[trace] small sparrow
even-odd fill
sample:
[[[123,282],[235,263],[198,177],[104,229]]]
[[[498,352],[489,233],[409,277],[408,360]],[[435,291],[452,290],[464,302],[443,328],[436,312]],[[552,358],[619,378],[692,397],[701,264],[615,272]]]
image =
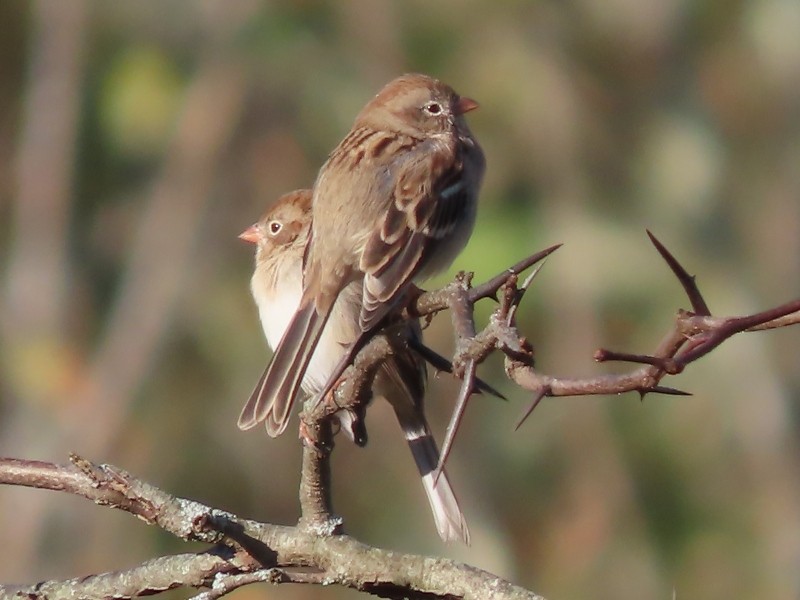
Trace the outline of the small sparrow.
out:
[[[251,281],[251,290],[259,310],[260,319],[269,345],[273,348],[279,343],[301,300],[303,261],[312,221],[311,206],[312,190],[297,190],[281,197],[258,222],[242,233],[239,237],[256,245],[256,266]],[[461,540],[469,544],[469,532],[456,498],[444,472],[435,483],[432,472],[438,464],[439,452],[426,420],[423,405],[426,377],[425,362],[409,349],[403,352],[397,352],[380,367],[374,383],[374,394],[386,398],[393,408],[418,467],[440,537],[445,541]],[[361,282],[356,280],[348,284],[338,296],[310,360],[301,382],[302,389],[310,395],[316,395],[326,384],[329,377],[347,352],[349,346],[360,334],[359,317],[362,297]],[[351,438],[356,437],[347,411],[339,411],[342,426]],[[409,321],[408,335],[422,337],[418,321]],[[276,427],[269,412],[266,418],[267,427]]]
[[[370,331],[400,303],[412,283],[447,268],[468,241],[475,222],[478,192],[486,165],[483,153],[466,124],[464,114],[478,106],[474,100],[460,96],[446,84],[425,75],[408,74],[391,81],[360,111],[350,132],[333,151],[321,169],[314,186],[312,203],[314,217],[304,261],[302,290],[297,309],[266,370],[240,415],[239,427],[245,430],[265,420],[269,434],[275,436],[284,431],[301,383],[305,378],[313,352],[338,297],[350,289],[359,289],[357,326],[362,333]]]

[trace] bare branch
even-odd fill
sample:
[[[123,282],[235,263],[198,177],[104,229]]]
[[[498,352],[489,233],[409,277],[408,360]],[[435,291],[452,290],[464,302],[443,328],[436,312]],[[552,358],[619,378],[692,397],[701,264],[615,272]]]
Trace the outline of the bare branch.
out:
[[[385,597],[440,598],[537,600],[541,597],[484,571],[453,561],[382,550],[365,545],[346,535],[322,535],[303,526],[287,527],[255,522],[188,500],[174,497],[111,465],[96,465],[78,457],[72,457],[70,466],[14,459],[0,459],[0,483],[63,491],[88,498],[100,504],[127,511],[180,537],[220,544],[208,552],[159,558],[120,572],[105,573],[63,581],[49,581],[30,586],[0,586],[0,598],[16,594],[32,598],[71,596],[90,600],[110,597],[127,598],[180,587],[212,587],[202,598],[218,598],[239,587],[257,582],[284,583],[295,582],[336,584]]]
[[[745,330],[748,332],[760,331],[784,327],[800,323],[800,311],[798,311],[772,320],[761,324],[749,327]]]
[[[487,330],[494,329],[493,333],[506,342],[497,346],[506,354],[506,373],[511,380],[535,395],[514,427],[519,427],[545,396],[608,395],[634,391],[643,397],[649,393],[689,396],[688,392],[658,384],[663,377],[680,373],[690,364],[703,356],[737,333],[791,325],[800,321],[800,299],[788,302],[771,309],[743,317],[714,317],[709,314],[707,305],[695,281],[666,248],[648,231],[650,238],[681,283],[694,308],[694,312],[678,311],[673,327],[664,337],[652,354],[640,354],[616,351],[601,348],[594,352],[594,359],[599,362],[618,361],[642,364],[647,366],[627,373],[584,378],[560,378],[538,373],[534,370],[533,349],[518,334],[513,326],[513,310],[503,311],[502,307],[497,309]],[[504,335],[497,332],[497,320],[504,315],[511,315]],[[516,283],[512,280],[508,280],[507,287]]]
[[[685,395],[690,393],[660,383],[664,377],[681,373],[687,365],[709,352],[736,333],[792,324],[800,321],[800,299],[751,316],[721,318],[712,316],[695,280],[656,237],[648,231],[651,240],[681,283],[695,312],[679,311],[672,326],[651,354],[623,352],[600,348],[593,355],[597,362],[620,361],[645,365],[623,374],[578,378],[552,376],[535,371],[533,346],[516,329],[516,311],[538,270],[518,285],[518,272],[540,261],[560,247],[553,246],[531,256],[475,288],[471,287],[472,273],[459,273],[453,282],[436,291],[411,294],[407,309],[410,317],[430,316],[446,307],[452,310],[452,325],[456,335],[456,350],[452,365],[454,374],[465,379],[448,427],[436,473],[437,477],[452,449],[454,439],[473,388],[476,366],[497,348],[506,355],[506,374],[516,384],[534,394],[514,427],[518,429],[544,397],[638,393],[642,398],[648,394]],[[353,393],[368,394],[375,368],[388,354],[374,351],[383,331],[368,341],[363,340],[351,350],[356,362],[348,370],[342,369],[345,381],[337,390],[336,407],[352,407],[356,405]],[[500,302],[482,331],[476,331],[474,319],[474,303],[484,298],[492,298]]]
[[[304,441],[300,491],[300,499],[301,513],[300,526],[321,535],[329,535],[340,532],[341,519],[336,519],[332,515],[330,458],[334,444],[330,419],[322,418],[309,423],[303,422],[302,428]]]
[[[196,554],[183,554],[156,558],[124,571],[109,572],[66,580],[41,582],[31,585],[0,585],[0,598],[24,598],[32,600],[44,600],[56,598],[79,598],[87,600],[114,598],[131,598],[154,594],[181,587],[190,587],[197,588],[210,586],[214,575],[222,575],[233,568],[225,558],[212,552]]]

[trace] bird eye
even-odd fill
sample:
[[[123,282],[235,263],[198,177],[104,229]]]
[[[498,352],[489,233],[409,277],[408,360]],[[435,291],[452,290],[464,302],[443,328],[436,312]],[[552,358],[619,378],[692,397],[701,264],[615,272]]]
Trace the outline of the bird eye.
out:
[[[434,101],[430,101],[423,106],[423,110],[430,115],[437,115],[441,114],[443,110],[442,105],[438,102]]]
[[[280,232],[283,226],[281,222],[275,221],[271,221],[268,225],[270,233],[274,235]]]

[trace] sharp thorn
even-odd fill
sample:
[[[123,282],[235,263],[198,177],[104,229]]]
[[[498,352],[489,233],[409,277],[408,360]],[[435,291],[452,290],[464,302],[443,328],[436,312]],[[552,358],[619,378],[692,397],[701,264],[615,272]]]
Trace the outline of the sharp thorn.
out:
[[[517,421],[514,427],[514,431],[517,431],[538,405],[541,401],[546,395],[546,390],[543,388],[538,391],[531,402],[529,404],[523,411]]]

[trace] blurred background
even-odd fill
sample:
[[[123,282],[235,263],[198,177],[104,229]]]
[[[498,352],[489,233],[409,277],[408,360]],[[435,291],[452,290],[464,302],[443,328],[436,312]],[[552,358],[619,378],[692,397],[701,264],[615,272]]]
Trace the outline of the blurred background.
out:
[[[435,75],[482,104],[468,119],[488,158],[476,233],[443,282],[459,269],[474,270],[481,281],[528,254],[559,241],[566,244],[547,264],[523,305],[520,326],[536,345],[539,369],[553,375],[590,375],[614,370],[590,361],[596,347],[651,352],[687,300],[644,234],[649,227],[698,279],[712,311],[720,316],[756,312],[800,295],[800,4],[796,0],[720,1],[655,0],[319,2],[7,0],[0,3],[0,455],[66,463],[68,451],[115,464],[166,490],[256,519],[289,524],[296,520],[300,447],[292,432],[274,441],[260,431],[238,432],[234,421],[269,356],[248,289],[253,249],[236,238],[279,194],[312,183],[317,170],[367,100],[387,81],[408,70]],[[450,460],[450,474],[473,532],[471,548],[439,543],[411,458],[387,407],[376,403],[368,417],[371,444],[363,451],[341,439],[334,456],[334,504],[351,534],[380,547],[456,558],[500,574],[549,598],[799,598],[800,589],[799,329],[738,336],[666,384],[693,391],[693,397],[592,397],[545,400],[518,433],[511,429],[528,397],[505,381],[499,356],[482,366],[481,375],[508,395],[509,403],[475,397]],[[66,495],[8,487],[0,489],[0,581],[31,582],[128,567],[156,555],[196,549],[124,515]],[[251,586],[234,594],[238,598],[357,598],[357,593],[321,588]],[[458,388],[443,375],[432,382],[428,414],[440,441]],[[445,354],[453,347],[448,315],[441,315],[426,333],[428,343]]]

